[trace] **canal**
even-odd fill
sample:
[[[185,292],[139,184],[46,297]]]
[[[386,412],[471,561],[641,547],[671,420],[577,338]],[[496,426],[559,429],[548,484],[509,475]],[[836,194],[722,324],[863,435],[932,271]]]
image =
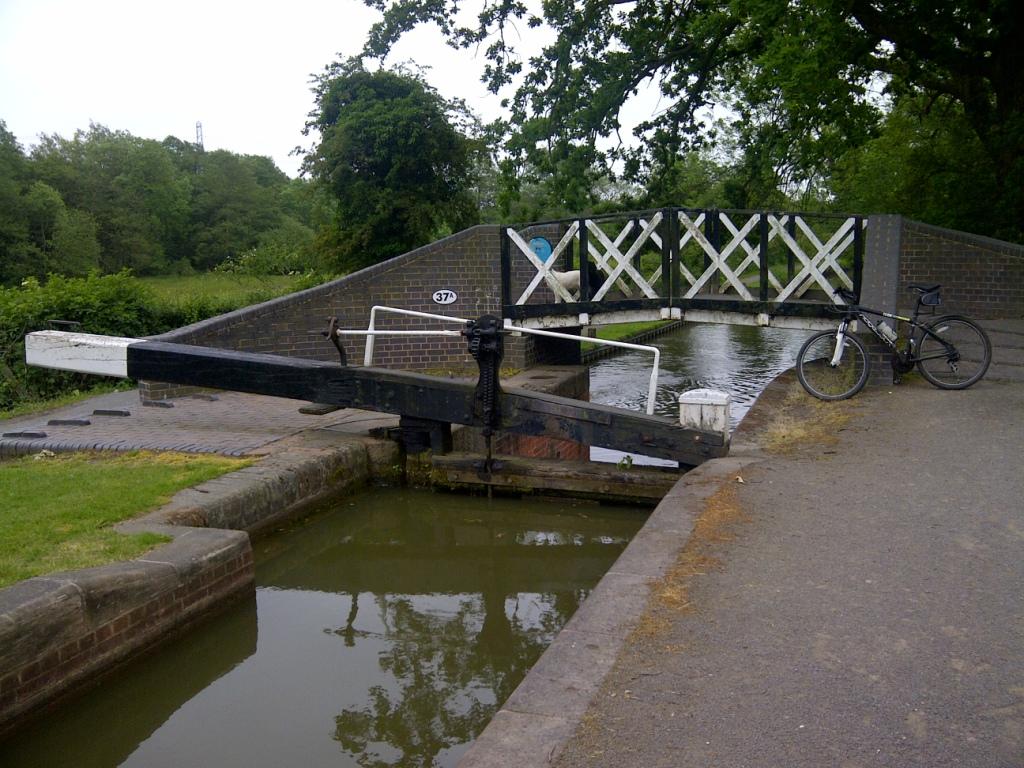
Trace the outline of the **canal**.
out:
[[[47,715],[0,747],[4,768],[53,765],[167,767],[194,766],[279,766],[454,765],[644,522],[644,511],[568,501],[528,501],[447,495],[423,490],[374,489],[340,501],[256,542],[257,593],[163,648],[127,666],[90,692]]]
[[[311,766],[454,765],[644,522],[643,510],[563,501],[492,500],[402,489],[374,489],[341,500],[256,541],[256,594],[104,680],[101,685],[44,716],[0,746],[4,768],[69,764],[82,768],[114,766]],[[767,383],[791,365],[809,332],[740,326],[692,324],[654,341],[663,351],[657,413],[676,418],[680,392],[697,387],[722,388],[733,395],[732,422],[735,427]],[[649,355],[629,353],[595,363],[591,371],[591,400],[643,411],[650,368]],[[592,448],[593,458],[616,461],[623,455]]]
[[[679,329],[646,343],[658,347],[662,353],[655,413],[675,419],[679,413],[678,398],[681,393],[694,388],[711,388],[728,392],[731,396],[730,425],[734,430],[767,384],[784,371],[792,367],[802,344],[815,331],[735,325],[687,323]],[[590,399],[594,402],[642,411],[646,408],[651,362],[651,354],[633,351],[596,361],[590,368]],[[602,448],[591,448],[591,459],[598,461],[616,462],[625,457],[623,453]],[[667,465],[673,462],[632,455],[636,463]]]

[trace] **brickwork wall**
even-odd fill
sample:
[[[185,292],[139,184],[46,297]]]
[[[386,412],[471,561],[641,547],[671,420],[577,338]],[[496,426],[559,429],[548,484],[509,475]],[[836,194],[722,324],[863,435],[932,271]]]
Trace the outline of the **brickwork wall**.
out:
[[[155,576],[155,571],[168,572],[156,563],[133,562],[76,572],[64,580],[57,576],[29,580],[0,592],[0,615],[5,616],[0,647],[0,733],[28,712],[165,637],[169,631],[178,631],[227,597],[253,590],[254,569],[251,549],[246,538],[216,554],[193,559],[186,570],[171,578]]]
[[[435,314],[472,319],[487,313],[501,315],[500,256],[499,226],[488,225],[474,227],[411,252],[321,286],[229,313],[159,336],[157,340],[244,351],[336,361],[335,348],[320,334],[330,316],[338,316],[339,328],[366,329],[373,305],[385,305]],[[476,369],[467,351],[464,340],[457,337],[376,337],[373,362],[374,366],[418,370]],[[441,328],[458,331],[459,325],[436,323],[420,318],[380,314],[376,326],[391,330]],[[532,338],[508,339],[504,365],[523,369],[532,363]],[[346,337],[342,341],[350,361],[362,364],[365,337]],[[148,383],[142,386],[143,399],[159,399],[181,391],[162,384]],[[431,297],[439,288],[456,291],[459,299],[451,305],[437,305]]]
[[[903,219],[900,255],[900,306],[912,306],[914,300],[906,290],[907,283],[938,283],[942,285],[943,306],[939,308],[940,312],[961,312],[979,318],[1024,318],[1024,246],[924,224]]]
[[[589,387],[589,373],[586,368],[559,366],[552,368],[538,368],[525,372],[502,384],[504,389],[516,388],[545,392],[564,397],[588,401],[590,396]],[[495,454],[527,457],[572,460],[589,460],[589,446],[575,441],[557,439],[541,436],[530,436],[498,431],[493,438],[493,450]],[[486,447],[480,429],[467,427],[457,427],[453,434],[455,450],[483,453]]]

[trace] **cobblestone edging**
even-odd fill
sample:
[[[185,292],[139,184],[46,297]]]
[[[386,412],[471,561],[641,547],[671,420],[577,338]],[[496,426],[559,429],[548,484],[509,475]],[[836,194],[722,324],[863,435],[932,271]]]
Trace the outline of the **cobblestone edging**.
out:
[[[255,591],[253,557],[248,532],[267,526],[325,495],[363,484],[374,476],[390,472],[397,463],[397,446],[385,442],[313,431],[279,441],[272,453],[254,465],[178,493],[169,504],[146,517],[118,526],[124,532],[152,531],[173,536],[173,541],[131,561],[33,578],[0,590],[0,733],[11,729],[55,699],[79,689],[106,671],[177,633],[208,612]]]

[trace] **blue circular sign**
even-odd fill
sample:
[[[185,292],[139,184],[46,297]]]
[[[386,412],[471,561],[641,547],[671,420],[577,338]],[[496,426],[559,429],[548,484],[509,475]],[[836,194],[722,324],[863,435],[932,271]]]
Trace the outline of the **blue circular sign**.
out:
[[[542,262],[546,262],[552,255],[552,245],[545,237],[534,237],[529,242],[530,248]]]

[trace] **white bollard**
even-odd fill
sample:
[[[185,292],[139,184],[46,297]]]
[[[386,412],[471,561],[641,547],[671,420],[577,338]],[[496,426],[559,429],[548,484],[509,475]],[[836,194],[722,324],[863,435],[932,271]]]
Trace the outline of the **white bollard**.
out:
[[[726,392],[710,389],[695,389],[684,392],[679,396],[680,416],[680,425],[685,428],[721,434],[725,443],[729,443],[729,411],[731,396]]]

